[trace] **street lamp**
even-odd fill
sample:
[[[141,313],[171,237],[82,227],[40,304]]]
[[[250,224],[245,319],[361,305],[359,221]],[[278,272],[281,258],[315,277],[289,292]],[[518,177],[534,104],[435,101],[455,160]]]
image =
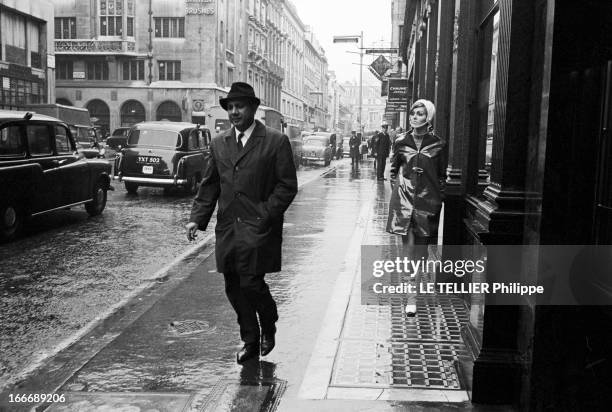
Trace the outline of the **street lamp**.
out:
[[[363,69],[363,56],[364,52],[363,43],[363,31],[361,31],[360,35],[342,36],[333,36],[333,43],[356,43],[360,42],[360,65],[359,92],[359,108],[358,119],[359,129],[360,133],[363,133],[362,126],[362,91]]]

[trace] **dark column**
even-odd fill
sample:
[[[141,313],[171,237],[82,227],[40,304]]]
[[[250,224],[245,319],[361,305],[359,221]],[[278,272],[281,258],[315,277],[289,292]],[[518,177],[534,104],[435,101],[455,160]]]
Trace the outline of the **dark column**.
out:
[[[532,58],[535,50],[524,45],[534,45],[534,3],[530,0],[499,0],[499,41],[493,139],[493,150],[491,182],[484,192],[486,200],[470,199],[468,225],[484,245],[522,244],[523,238],[526,200],[528,196],[525,189],[527,149],[530,132],[530,111],[533,102],[532,87],[541,91],[541,83],[531,81],[534,69]],[[521,319],[529,317],[522,313],[524,307],[512,306],[494,306],[495,296],[487,295],[481,349],[474,363],[472,400],[479,403],[513,403],[519,401],[521,372],[526,369],[526,362],[520,354],[524,336],[521,327]],[[496,255],[498,249],[489,249],[487,264],[487,282],[494,282],[498,273],[497,264],[504,259]],[[521,259],[516,259],[516,268],[504,266],[503,270],[521,273]]]
[[[427,18],[427,26],[426,33],[424,33],[424,40],[426,37],[427,48],[427,52],[425,76],[425,92],[423,97],[435,103],[435,88],[438,71],[438,66],[436,65],[437,51],[438,21],[438,6],[436,0],[432,0],[428,6],[426,14]]]
[[[450,102],[448,116],[448,131],[449,155],[445,207],[444,230],[443,244],[464,244],[463,227],[463,196],[465,192],[465,179],[464,170],[469,147],[470,125],[470,110],[473,90],[477,90],[473,78],[474,55],[476,51],[474,29],[476,17],[476,3],[470,0],[457,0],[452,7],[453,2],[441,1],[441,7],[446,8],[441,14],[441,19],[449,20],[448,13],[452,13],[453,24],[452,41],[451,48],[452,62],[450,92]],[[444,26],[441,21],[440,30],[448,30],[448,26]],[[439,89],[442,94],[442,83]]]
[[[437,51],[438,55],[437,74],[434,102],[436,106],[435,130],[440,136],[448,141],[452,138],[450,134],[450,120],[451,98],[452,76],[453,48],[453,35],[455,4],[455,0],[449,0],[445,1],[438,1],[436,5],[438,21],[437,26]]]

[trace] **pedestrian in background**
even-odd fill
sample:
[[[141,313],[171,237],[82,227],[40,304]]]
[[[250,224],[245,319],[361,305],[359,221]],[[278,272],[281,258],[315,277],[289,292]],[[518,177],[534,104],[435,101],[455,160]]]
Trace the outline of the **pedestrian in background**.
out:
[[[189,222],[186,227],[188,240],[194,240],[198,229],[205,230],[218,202],[215,251],[217,270],[224,274],[226,294],[237,315],[243,347],[236,355],[237,362],[242,363],[249,359],[267,355],[275,346],[276,323],[278,316],[276,304],[264,279],[265,274],[281,271],[281,248],[284,213],[297,193],[297,180],[292,151],[288,138],[277,130],[267,127],[253,118],[260,103],[249,83],[233,83],[226,98],[220,98],[220,104],[228,113],[232,128],[213,138],[210,148],[210,156],[196,197],[194,201]]]
[[[353,168],[357,170],[359,169],[360,151],[361,139],[356,135],[356,131],[351,131],[351,136],[349,140],[349,148],[351,159],[351,164]]]
[[[440,212],[442,205],[447,163],[447,143],[433,133],[432,123],[435,113],[435,105],[427,100],[419,99],[410,107],[409,120],[412,129],[402,138],[396,140],[390,171],[392,188],[387,225],[387,231],[402,236],[402,242],[405,251],[409,250],[413,252],[412,259],[427,258],[428,244],[436,244]],[[408,316],[414,316],[416,312],[416,296],[410,293],[405,310]],[[418,273],[415,280],[418,284],[419,278]]]
[[[391,147],[391,142],[390,137],[387,131],[388,129],[388,122],[383,122],[381,126],[382,130],[378,135],[376,142],[375,153],[376,151],[376,168],[377,180],[381,181],[386,179],[384,177],[384,172],[386,167],[387,159],[389,155]]]
[[[378,130],[375,130],[373,135],[372,135],[368,141],[368,149],[370,153],[370,156],[374,158],[374,169],[376,172],[377,168],[377,155],[376,151],[378,142]]]

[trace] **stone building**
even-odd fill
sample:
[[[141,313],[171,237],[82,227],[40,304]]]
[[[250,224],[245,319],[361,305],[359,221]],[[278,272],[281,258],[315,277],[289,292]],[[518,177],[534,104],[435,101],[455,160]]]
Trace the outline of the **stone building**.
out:
[[[268,11],[268,0],[248,0],[246,3],[246,10],[248,21],[248,35],[247,39],[248,43],[247,68],[247,76],[246,81],[253,86],[256,94],[262,99],[262,104],[270,106],[272,94],[269,88],[269,65],[270,57],[268,49],[269,47],[268,25],[271,21]]]
[[[297,12],[294,5],[289,1],[282,1],[283,14],[281,29],[283,38],[281,42],[280,49],[282,65],[285,74],[281,92],[281,111],[287,123],[296,125],[301,129],[305,126],[304,91],[304,35],[305,27]]]
[[[268,80],[265,96],[265,101],[267,105],[277,110],[281,111],[281,90],[285,75],[285,71],[282,66],[282,58],[281,43],[284,36],[282,27],[283,9],[281,0],[269,0],[266,15],[266,23],[268,31],[267,42],[267,51],[265,57],[268,67]]]
[[[362,87],[362,124],[363,132],[371,132],[376,130],[380,130],[384,115],[386,100],[380,96],[381,87],[379,83],[371,80],[364,79]],[[354,118],[358,119],[359,105],[359,83],[354,81],[352,82],[344,82],[343,87],[346,92],[348,101],[352,111],[356,114]],[[353,127],[357,132],[359,128],[357,120]]]
[[[247,48],[247,20],[241,0],[153,0],[146,2],[131,0],[55,0],[55,37],[57,102],[87,108],[104,131],[146,120],[192,121],[206,124],[207,108],[218,104],[218,99],[226,94],[226,87],[232,82],[246,77],[245,67]]]
[[[194,121],[212,127],[220,113],[218,99],[226,94],[232,82],[245,81],[252,84],[263,105],[279,110],[287,123],[304,126],[304,26],[291,2],[282,0],[153,0],[146,2],[131,0],[55,0],[56,98],[59,103],[87,108],[104,132],[146,120]],[[327,69],[322,50],[317,50],[317,90],[327,94],[325,76]],[[327,119],[323,103],[320,116],[322,127]]]
[[[326,108],[327,104],[327,62],[323,50],[308,26],[304,36],[304,96],[305,106],[304,108],[307,119],[307,127],[311,130],[324,130],[327,128],[326,117],[327,112]]]
[[[46,0],[31,2],[26,2],[15,0],[0,0],[0,109],[19,109],[26,104],[55,102],[54,53],[53,41],[54,19],[54,11],[51,2]]]

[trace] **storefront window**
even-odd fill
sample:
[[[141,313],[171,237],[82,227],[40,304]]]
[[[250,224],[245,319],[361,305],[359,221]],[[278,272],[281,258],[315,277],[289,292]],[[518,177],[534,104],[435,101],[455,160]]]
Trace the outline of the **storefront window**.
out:
[[[477,143],[474,147],[478,152],[479,186],[479,191],[483,188],[482,184],[490,181],[491,164],[493,151],[494,131],[495,97],[497,73],[499,26],[499,11],[492,12],[484,19],[479,31],[479,44],[480,48],[478,77],[478,93],[477,106],[478,110]],[[486,181],[483,180],[486,175]]]
[[[494,15],[493,22],[493,34],[492,45],[491,60],[489,96],[489,100],[487,116],[487,129],[485,151],[485,167],[490,173],[493,139],[494,114],[497,65],[498,48],[499,28],[499,12]]]

